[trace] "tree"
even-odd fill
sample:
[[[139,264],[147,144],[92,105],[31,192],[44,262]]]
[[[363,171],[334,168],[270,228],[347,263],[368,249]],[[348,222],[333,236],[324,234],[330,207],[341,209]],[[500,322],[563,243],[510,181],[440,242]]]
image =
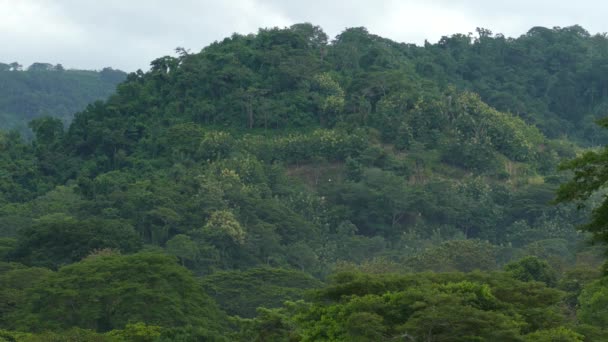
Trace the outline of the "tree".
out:
[[[494,270],[497,266],[497,254],[500,248],[484,241],[474,240],[455,240],[444,242],[437,246],[432,247],[406,260],[407,265],[418,271],[429,270],[440,272],[458,271],[465,272],[469,272],[475,270]]]
[[[595,193],[603,189],[608,184],[608,147],[604,147],[599,151],[587,151],[577,158],[564,162],[560,166],[560,170],[565,171],[570,171],[574,174],[568,182],[561,184],[557,192],[556,202],[558,203],[574,201],[578,203],[579,208],[584,207],[584,201],[588,199]],[[599,206],[592,209],[590,221],[579,228],[591,233],[596,241],[600,241],[604,243],[608,243],[608,199],[604,199]],[[602,120],[602,126],[608,129],[608,120]]]
[[[212,213],[210,218],[203,228],[203,232],[210,240],[224,251],[231,246],[240,246],[244,244],[246,236],[246,232],[231,211],[225,210],[220,210]]]
[[[191,262],[195,261],[199,254],[199,250],[195,242],[191,240],[189,236],[182,234],[176,235],[167,242],[166,247],[168,253],[178,257],[183,267],[185,265],[186,261]]]
[[[273,316],[260,315],[260,320],[256,319],[258,334],[269,332],[296,335],[293,340],[308,341],[382,341],[387,340],[442,341],[522,341],[523,334],[539,330],[550,330],[556,336],[579,336],[559,328],[562,319],[555,307],[560,301],[561,293],[540,283],[528,284],[513,279],[503,273],[486,274],[477,272],[467,274],[457,273],[425,273],[400,275],[392,274],[368,274],[348,272],[333,275],[326,286],[315,291],[310,301],[287,302],[282,309],[273,311]]]
[[[172,149],[173,155],[178,155],[182,154],[188,157],[192,157],[199,147],[204,135],[202,127],[193,123],[189,123],[187,124],[180,124],[170,127],[167,132],[167,143]]]
[[[345,328],[347,331],[348,337],[350,341],[358,341],[362,342],[367,341],[381,341],[387,330],[383,323],[383,317],[374,313],[366,312],[356,312],[351,314],[345,324]]]
[[[299,23],[291,26],[290,29],[304,36],[307,40],[310,47],[319,51],[319,56],[322,61],[327,53],[326,48],[327,50],[328,35],[318,26],[314,26],[309,23]]]
[[[107,220],[92,218],[84,220],[78,220],[64,214],[50,214],[37,219],[33,225],[20,231],[15,250],[10,257],[26,264],[55,268],[78,261],[97,249],[112,248],[126,253],[135,252],[141,248],[141,241],[135,232],[132,226],[122,221],[116,220]]]
[[[49,147],[53,144],[58,142],[63,136],[64,132],[64,128],[63,124],[60,119],[49,117],[40,117],[42,118],[37,118],[31,121],[28,125],[32,130],[35,134],[37,143],[43,146]]]
[[[18,310],[27,304],[30,290],[37,285],[52,273],[50,270],[36,267],[29,268],[19,264],[13,263],[0,263],[0,326],[4,328],[15,328],[18,322],[19,316],[15,315]]]
[[[48,329],[65,329],[77,327],[104,332],[115,329],[121,329],[131,322],[138,322],[166,327],[178,327],[192,325],[197,325],[213,330],[223,326],[223,316],[213,301],[202,290],[201,286],[188,270],[178,265],[174,258],[166,255],[153,253],[142,253],[126,256],[114,254],[104,255],[93,255],[78,263],[64,267],[47,278],[32,290],[28,304],[20,308],[23,319],[17,324],[18,328],[33,331]]]
[[[598,279],[601,275],[601,271],[595,267],[583,266],[584,267],[579,267],[566,271],[559,281],[558,288],[568,294],[565,296],[564,301],[572,311],[579,306],[578,299],[583,289],[591,282]]]
[[[420,305],[421,307],[403,327],[403,331],[408,335],[412,335],[427,341],[476,341],[519,341],[519,335],[520,323],[503,313],[490,310],[482,310],[469,305],[458,303],[460,298],[456,294],[452,296],[439,295],[437,299],[425,298],[426,305]]]
[[[114,330],[110,331],[107,335],[117,339],[120,339],[125,341],[144,342],[151,342],[158,341],[158,339],[161,335],[161,327],[157,326],[149,325],[139,322],[132,324],[127,324],[124,329],[118,330]]]
[[[13,62],[8,65],[10,66],[12,71],[21,71],[22,69],[22,65],[16,62]]]
[[[589,284],[584,287],[579,298],[579,307],[578,316],[582,322],[588,324],[603,328],[608,327],[608,277],[604,277],[599,280],[597,280]]]
[[[540,281],[552,287],[557,284],[557,274],[546,261],[538,259],[537,257],[529,256],[522,259],[510,263],[505,266],[505,270],[513,275],[514,278],[523,281]]]
[[[180,220],[180,216],[173,209],[165,207],[156,207],[145,213],[145,225],[143,233],[143,238],[155,244],[162,244],[166,242],[170,235],[171,228]]]
[[[336,121],[336,116],[342,113],[345,102],[345,94],[339,83],[334,80],[331,74],[327,73],[323,73],[315,76],[314,80],[320,96],[319,107],[319,121],[321,126],[332,126]]]
[[[50,71],[54,69],[53,65],[49,63],[41,63],[38,62],[34,63],[27,68],[27,71],[30,72]]]
[[[305,297],[305,291],[321,287],[322,283],[308,274],[298,271],[278,268],[262,267],[258,267],[242,271],[237,270],[216,272],[203,278],[203,286],[208,294],[213,297],[224,310],[230,315],[236,315],[246,318],[254,318],[259,307],[271,308],[280,307],[286,300],[299,300]]]
[[[530,342],[581,342],[585,341],[585,336],[564,327],[560,327],[552,329],[544,330],[540,330],[525,336],[525,341]]]

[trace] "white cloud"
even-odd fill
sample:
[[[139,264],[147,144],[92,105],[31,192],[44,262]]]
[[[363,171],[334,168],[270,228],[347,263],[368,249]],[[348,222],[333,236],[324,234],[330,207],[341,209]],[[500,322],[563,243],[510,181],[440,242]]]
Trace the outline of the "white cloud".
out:
[[[230,1],[204,0],[175,0],[171,2],[158,0],[0,0],[0,61],[8,62],[17,61],[27,65],[35,61],[61,63],[68,67],[101,69],[105,65],[132,71],[138,68],[146,69],[152,59],[172,53],[175,47],[181,46],[196,51],[216,40],[220,40],[234,32],[245,33],[255,32],[260,27],[286,26],[299,22],[311,22],[321,26],[333,37],[347,27],[364,26],[371,32],[399,41],[421,43],[426,39],[434,42],[444,35],[473,32],[476,27],[484,27],[509,36],[519,36],[534,26],[564,26],[579,24],[593,33],[608,31],[608,25],[602,16],[608,9],[608,3],[586,0],[574,2],[563,0],[549,1],[515,0],[500,2],[473,0],[352,0],[348,1],[330,0],[234,0]]]
[[[392,0],[388,5],[386,17],[379,19],[371,25],[376,33],[382,36],[386,36],[399,41],[404,41],[411,43],[422,44],[425,40],[436,41],[449,33],[464,33],[474,31],[474,20],[469,17],[467,13],[456,9],[438,5],[430,2],[424,3],[412,1],[404,1]]]
[[[70,22],[70,18],[64,16],[53,6],[46,2],[0,0],[0,31],[3,37],[6,36],[18,39],[29,39],[45,41],[73,41],[81,38],[81,31],[79,27]]]

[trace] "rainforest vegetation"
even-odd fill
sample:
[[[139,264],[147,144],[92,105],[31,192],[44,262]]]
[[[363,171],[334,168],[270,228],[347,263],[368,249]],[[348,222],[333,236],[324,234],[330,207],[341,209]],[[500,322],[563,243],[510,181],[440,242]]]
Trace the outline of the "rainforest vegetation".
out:
[[[509,38],[482,28],[472,35],[455,34],[421,46],[396,42],[371,34],[364,28],[349,28],[331,40],[319,27],[304,23],[285,28],[260,29],[256,34],[235,34],[194,53],[182,48],[151,62],[150,71],[129,73],[106,100],[93,102],[81,110],[72,107],[107,95],[100,89],[123,80],[119,71],[108,69],[98,73],[47,69],[20,71],[9,65],[0,71],[0,113],[17,123],[28,119],[33,139],[27,139],[9,122],[0,137],[0,341],[602,341],[608,339],[608,277],[604,268],[608,210],[603,187],[608,180],[608,120],[608,36],[589,33],[580,27],[533,28],[519,38]],[[67,81],[72,80],[91,81],[91,90]]]

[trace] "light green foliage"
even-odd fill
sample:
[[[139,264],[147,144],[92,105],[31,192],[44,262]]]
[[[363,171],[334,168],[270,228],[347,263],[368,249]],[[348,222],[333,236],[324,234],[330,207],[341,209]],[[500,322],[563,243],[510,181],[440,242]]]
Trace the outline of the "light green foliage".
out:
[[[257,137],[249,135],[244,136],[242,142],[243,148],[265,161],[279,160],[288,163],[299,163],[310,162],[313,158],[318,157],[325,158],[329,160],[344,160],[348,157],[357,156],[368,144],[366,141],[365,133],[361,131],[347,132],[339,130],[316,129],[307,134],[296,133],[283,136],[279,135],[269,140],[262,137]]]
[[[478,95],[471,93],[466,93],[455,99],[453,106],[457,108],[456,113],[461,112],[454,118],[456,130],[463,138],[475,142],[483,142],[485,138],[496,149],[514,161],[523,161],[532,159],[538,150],[538,145],[542,143],[544,139],[542,135],[535,127],[527,125],[524,121],[517,117],[502,113],[494,109],[483,103]]]
[[[534,342],[581,342],[585,341],[584,336],[571,330],[564,327],[560,327],[552,329],[546,330],[542,330],[529,334],[525,336],[525,341]]]
[[[320,109],[321,110],[320,117],[320,125],[334,124],[336,120],[336,116],[342,113],[345,102],[345,96],[344,92],[338,83],[333,79],[331,74],[327,73],[323,73],[315,76],[314,79],[315,84],[318,89],[321,98]]]
[[[96,342],[122,342],[123,340],[97,333],[91,330],[76,328],[72,328],[66,331],[56,332],[49,331],[32,334],[22,335],[17,337],[16,342],[62,342],[66,341],[73,342],[83,342],[87,341]]]
[[[477,340],[520,341],[527,331],[539,329],[535,326],[558,327],[561,322],[552,320],[537,321],[539,313],[553,318],[556,314],[555,308],[559,302],[559,292],[541,285],[531,292],[519,293],[527,285],[496,273],[489,275],[475,274],[471,275],[455,274],[434,275],[430,274],[373,276],[354,273],[343,273],[335,276],[331,284],[317,292],[317,300],[310,303],[301,302],[289,303],[281,310],[259,316],[253,329],[259,338],[264,334],[296,335],[303,341],[381,341],[404,337],[414,340],[439,341],[466,341]]]
[[[152,325],[147,325],[143,323],[140,322],[132,324],[127,324],[124,329],[118,330],[113,330],[106,334],[108,336],[118,341],[148,342],[152,342],[157,341],[161,334],[161,327]]]
[[[231,244],[238,246],[245,244],[246,233],[231,211],[215,211],[211,216],[203,228],[203,232],[211,241],[219,246],[225,247],[226,245]],[[226,177],[234,177],[227,172],[222,174]]]

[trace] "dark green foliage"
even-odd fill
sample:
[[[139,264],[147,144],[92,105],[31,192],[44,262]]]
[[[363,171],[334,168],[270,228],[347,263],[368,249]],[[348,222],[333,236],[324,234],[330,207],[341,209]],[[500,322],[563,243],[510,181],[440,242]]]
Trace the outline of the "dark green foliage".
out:
[[[574,159],[562,163],[560,167],[563,170],[567,170],[572,171],[573,175],[572,179],[561,185],[558,191],[556,201],[561,202],[573,201],[578,203],[579,207],[583,207],[585,201],[597,193],[602,191],[608,181],[608,172],[606,172],[606,165],[608,165],[608,148],[605,147],[597,151],[588,151]],[[604,200],[592,209],[590,220],[580,228],[593,234],[594,239],[598,241],[604,242],[608,241],[608,231],[606,228],[606,214],[608,211],[608,201]]]
[[[494,270],[497,266],[497,259],[499,248],[486,242],[473,240],[456,240],[446,242],[438,246],[430,248],[413,257],[406,260],[406,264],[414,270],[419,271],[430,270],[440,272],[456,271],[469,272],[475,270]]]
[[[204,294],[201,287],[190,272],[178,265],[175,259],[161,254],[144,253],[126,256],[97,254],[90,256],[82,262],[64,267],[49,276],[31,290],[28,297],[28,303],[20,308],[22,317],[15,325],[19,328],[36,331],[47,329],[63,329],[71,327],[77,327],[105,332],[114,329],[120,329],[130,322],[141,322],[168,327],[181,327],[195,324],[209,330],[216,330],[220,328],[222,314],[212,300]]]
[[[605,328],[608,321],[608,318],[604,312],[608,302],[608,282],[606,277],[604,277],[591,283],[586,286],[579,297],[579,317],[583,323]]]
[[[567,305],[572,309],[576,309],[578,305],[578,299],[585,286],[591,282],[599,278],[601,274],[599,269],[588,267],[580,267],[567,271],[560,280],[558,284],[559,289],[568,293],[564,300]]]
[[[19,309],[23,309],[29,299],[29,290],[37,285],[53,272],[46,269],[36,267],[28,268],[20,264],[8,263],[0,263],[0,325],[3,327],[15,327],[18,322],[19,317],[17,314]]]
[[[10,252],[14,250],[16,244],[16,240],[15,239],[7,238],[0,238],[0,260],[2,260],[6,259]]]
[[[288,300],[295,300],[303,298],[305,291],[322,286],[321,282],[305,273],[291,270],[268,268],[256,268],[245,271],[222,271],[203,278],[203,285],[207,293],[229,314],[244,317],[255,317],[256,309],[261,306],[269,308],[278,307]]]
[[[601,338],[605,318],[602,312],[604,283],[591,272],[575,271],[597,266],[602,258],[574,228],[589,214],[570,205],[550,206],[556,186],[568,176],[555,172],[561,158],[574,158],[581,150],[566,135],[588,145],[604,141],[605,134],[590,127],[606,106],[602,65],[605,36],[591,36],[578,27],[548,29],[536,28],[514,40],[479,29],[478,37],[455,35],[422,47],[396,43],[359,28],[347,29],[331,42],[318,26],[298,24],[288,28],[260,29],[257,34],[231,36],[194,54],[178,48],[176,57],[165,56],[152,61],[150,71],[131,73],[107,101],[91,103],[64,129],[64,117],[32,119],[33,140],[29,143],[14,132],[0,133],[0,258],[25,264],[0,264],[0,328],[12,329],[1,333],[17,340],[216,341],[379,341],[388,340],[465,341],[511,341]],[[586,153],[563,167],[575,171],[575,180],[561,187],[560,200],[583,199],[591,207],[603,200],[590,195],[605,183],[605,151]],[[14,65],[0,65],[0,74],[48,80],[62,74],[76,77],[77,72],[39,63],[22,72]],[[586,229],[604,241],[605,213],[601,204]],[[99,73],[79,73],[108,83],[119,81],[122,73],[106,68]],[[367,272],[331,273],[341,269]],[[320,281],[333,273],[327,286]]]
[[[141,242],[133,228],[127,224],[118,220],[97,219],[77,220],[71,217],[60,214],[53,214],[39,219],[30,227],[20,231],[17,246],[9,258],[31,265],[42,266],[54,268],[80,260],[95,250],[106,249],[114,249],[121,252],[132,253],[141,248]]]
[[[6,132],[0,131],[0,161],[1,165],[0,190],[0,203],[19,201],[24,201],[33,198],[36,194],[41,193],[48,189],[48,180],[41,173],[36,164],[34,151],[32,147],[26,144],[18,133],[14,132]]]

